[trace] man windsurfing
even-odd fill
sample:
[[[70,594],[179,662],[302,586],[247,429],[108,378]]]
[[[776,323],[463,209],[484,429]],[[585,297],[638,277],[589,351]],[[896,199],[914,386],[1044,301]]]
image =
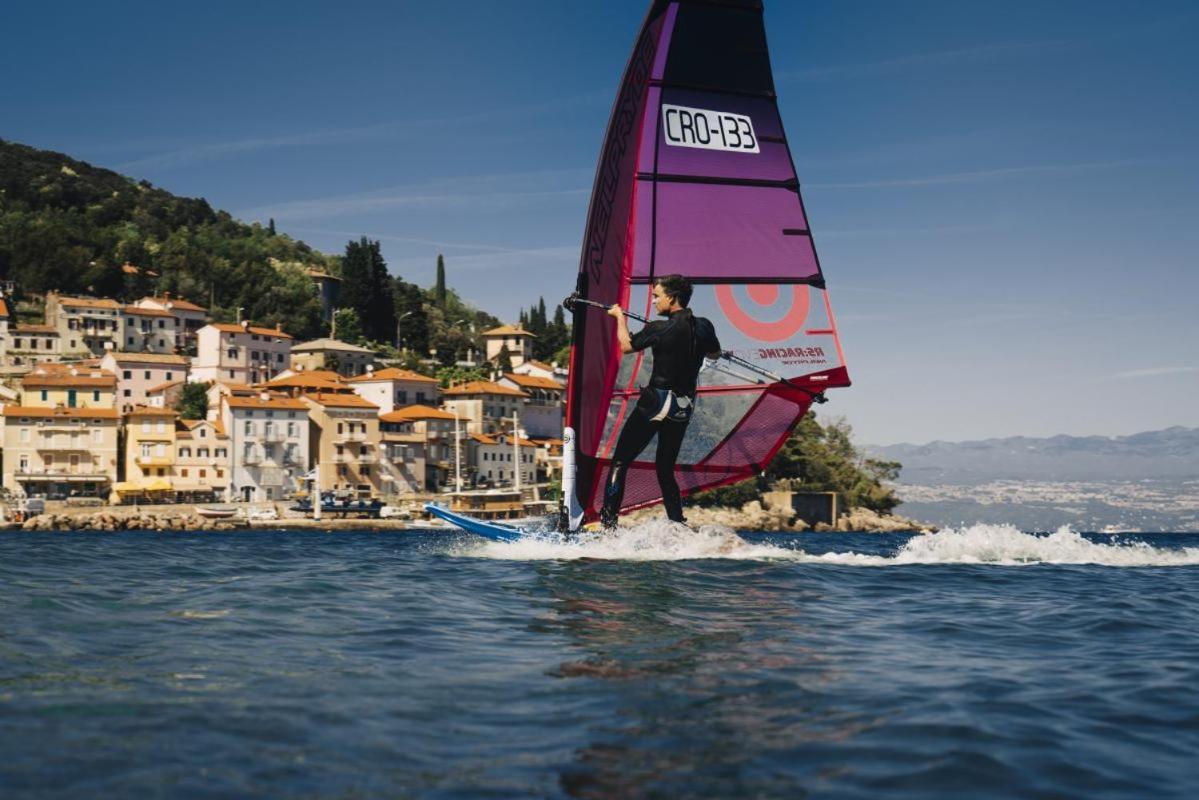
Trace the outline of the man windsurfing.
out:
[[[683,524],[681,494],[674,476],[674,470],[684,436],[694,408],[697,378],[705,357],[719,358],[721,348],[713,326],[707,319],[694,316],[688,306],[692,293],[691,283],[684,276],[674,274],[659,277],[652,286],[655,311],[668,319],[649,323],[635,335],[630,335],[626,317],[620,305],[612,305],[606,312],[616,319],[619,345],[623,354],[652,349],[653,367],[650,379],[622,430],[615,448],[600,514],[601,523],[605,529],[615,528],[623,498],[628,468],[656,433],[658,438],[655,465],[667,518]]]

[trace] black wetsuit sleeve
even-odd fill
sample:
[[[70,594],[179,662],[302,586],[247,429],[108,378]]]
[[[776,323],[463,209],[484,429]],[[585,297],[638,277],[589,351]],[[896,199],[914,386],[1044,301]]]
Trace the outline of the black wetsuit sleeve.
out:
[[[662,335],[669,323],[662,321],[656,321],[648,324],[640,331],[630,337],[633,351],[641,351],[654,346],[660,341]]]
[[[702,355],[709,356],[720,351],[721,347],[713,325],[707,318],[696,318],[695,323],[695,334],[698,348]]]

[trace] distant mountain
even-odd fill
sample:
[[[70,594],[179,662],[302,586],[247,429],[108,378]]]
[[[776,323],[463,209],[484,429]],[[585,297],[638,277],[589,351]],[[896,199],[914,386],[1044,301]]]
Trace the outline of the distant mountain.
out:
[[[1199,428],[1177,427],[1117,437],[1090,436],[1080,437],[1061,435],[1048,438],[1012,437],[979,441],[949,442],[937,441],[921,445],[863,446],[863,452],[871,457],[897,461],[904,465],[898,481],[902,484],[932,485],[937,484],[974,485],[996,480],[1035,481],[1097,481],[1182,480],[1199,478]]]

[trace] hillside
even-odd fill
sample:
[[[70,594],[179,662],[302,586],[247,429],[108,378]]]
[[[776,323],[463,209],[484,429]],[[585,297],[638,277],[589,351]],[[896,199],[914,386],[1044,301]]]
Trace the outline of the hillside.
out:
[[[1086,481],[1199,478],[1199,429],[1177,427],[1117,437],[1090,436],[1080,437],[1062,435],[1046,438],[1015,437],[961,442],[933,442],[921,445],[899,444],[884,447],[866,446],[863,450],[875,457],[904,464],[898,480],[902,483],[971,485],[993,480]]]
[[[278,322],[301,339],[322,334],[318,304],[307,270],[337,271],[339,259],[320,253],[302,242],[258,225],[241,223],[201,199],[178,197],[162,189],[60,154],[0,140],[0,279],[15,281],[17,298],[52,290],[115,297],[140,295],[148,291],[169,291],[208,306],[217,320],[232,320],[241,306],[250,318],[269,325]],[[121,270],[126,262],[144,270],[132,277]]]

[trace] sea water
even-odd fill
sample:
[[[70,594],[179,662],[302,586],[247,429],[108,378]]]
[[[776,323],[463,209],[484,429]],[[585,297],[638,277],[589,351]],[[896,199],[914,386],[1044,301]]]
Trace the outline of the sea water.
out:
[[[453,533],[9,533],[0,535],[0,796],[5,798],[128,797],[595,797],[966,797],[1191,798],[1199,772],[1199,534],[1027,534],[1005,526],[978,526],[932,535],[736,534],[712,527],[693,534],[663,523],[567,543],[552,539],[496,545]]]

